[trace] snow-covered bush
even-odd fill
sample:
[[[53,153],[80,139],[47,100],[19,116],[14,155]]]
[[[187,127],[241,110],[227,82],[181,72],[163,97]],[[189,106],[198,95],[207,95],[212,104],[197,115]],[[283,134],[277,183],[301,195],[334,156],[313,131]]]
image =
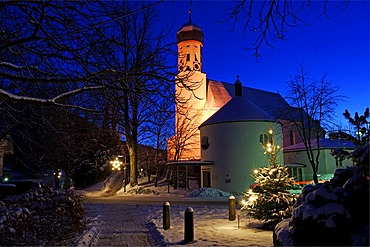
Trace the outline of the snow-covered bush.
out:
[[[128,188],[127,191],[128,194],[138,194],[142,195],[144,194],[151,195],[155,195],[160,194],[157,191],[152,189],[141,186],[137,186],[136,184],[136,186]]]
[[[228,197],[232,195],[231,193],[220,190],[215,188],[204,187],[193,190],[190,194],[189,197]]]
[[[0,203],[0,246],[9,245],[15,246],[24,245],[35,245],[39,246],[52,245],[67,245],[70,243],[63,243],[63,240],[74,238],[78,231],[83,229],[83,219],[85,211],[83,206],[81,197],[75,194],[74,191],[61,191],[48,188],[41,188],[41,189],[18,195],[6,197]]]
[[[274,230],[274,245],[277,246],[363,246],[369,246],[369,180],[361,174],[359,167],[351,167],[344,169],[337,169],[333,177],[329,182],[313,185],[308,185],[304,187],[294,207],[292,217],[279,223]]]

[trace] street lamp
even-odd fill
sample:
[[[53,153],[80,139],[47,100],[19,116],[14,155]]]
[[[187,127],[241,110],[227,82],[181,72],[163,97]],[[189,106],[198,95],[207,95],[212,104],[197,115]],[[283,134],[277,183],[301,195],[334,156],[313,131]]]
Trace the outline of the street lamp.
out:
[[[116,157],[116,159],[112,161],[110,161],[111,166],[112,164],[112,169],[113,171],[116,170],[120,171],[121,169],[122,162],[119,160],[118,161],[118,157]]]
[[[127,168],[125,164],[124,169],[124,182],[123,180],[124,184],[124,192],[126,192],[127,178]]]

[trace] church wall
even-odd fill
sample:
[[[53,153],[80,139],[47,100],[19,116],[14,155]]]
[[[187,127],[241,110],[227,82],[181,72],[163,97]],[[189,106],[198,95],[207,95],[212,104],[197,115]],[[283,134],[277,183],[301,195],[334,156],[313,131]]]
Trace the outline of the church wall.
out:
[[[339,162],[337,163],[334,157],[330,154],[331,150],[330,148],[320,149],[319,165],[318,172],[319,179],[320,181],[320,176],[329,176],[334,175],[335,169],[353,165],[351,160],[346,159],[341,163]],[[307,166],[302,169],[302,181],[309,181],[313,179],[313,175],[312,168],[308,160],[307,155],[305,150],[300,150],[298,151],[290,151],[284,153],[284,160],[285,164],[294,163],[299,163],[304,164]],[[314,155],[317,155],[317,150],[314,150]]]
[[[244,192],[249,186],[254,184],[254,180],[252,176],[254,169],[262,167],[267,165],[266,157],[259,141],[260,134],[267,133],[271,126],[277,134],[282,132],[280,123],[253,121],[241,122],[221,123],[203,126],[200,128],[201,140],[207,136],[209,145],[207,149],[201,149],[202,161],[213,161],[213,165],[205,168],[211,168],[211,187],[217,188],[225,191],[234,192]],[[282,145],[281,134],[275,136],[275,141],[276,145]],[[281,161],[283,162],[282,156]]]

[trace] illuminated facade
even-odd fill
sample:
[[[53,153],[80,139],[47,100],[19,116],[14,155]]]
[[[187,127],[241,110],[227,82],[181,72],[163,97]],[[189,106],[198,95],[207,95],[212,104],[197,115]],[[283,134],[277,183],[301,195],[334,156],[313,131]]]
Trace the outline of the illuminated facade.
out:
[[[228,83],[209,79],[202,69],[202,50],[204,37],[201,28],[193,23],[190,16],[189,21],[180,28],[177,33],[178,59],[178,71],[176,87],[176,128],[175,135],[168,141],[168,158],[173,165],[196,167],[198,183],[200,187],[213,187],[227,191],[243,191],[254,182],[251,173],[255,169],[266,165],[266,157],[261,146],[267,133],[271,128],[274,132],[276,143],[283,148],[292,147],[287,153],[281,154],[281,163],[292,164],[293,175],[299,175],[299,180],[312,180],[312,169],[304,158],[305,150],[295,150],[294,146],[302,142],[299,133],[287,119],[285,113],[297,113],[297,108],[291,107],[280,94],[243,86],[238,77],[235,83]],[[326,157],[322,164],[324,173],[333,173],[335,169],[331,166],[335,161],[334,157]],[[298,161],[308,165],[297,167]],[[301,158],[296,160],[293,155]]]

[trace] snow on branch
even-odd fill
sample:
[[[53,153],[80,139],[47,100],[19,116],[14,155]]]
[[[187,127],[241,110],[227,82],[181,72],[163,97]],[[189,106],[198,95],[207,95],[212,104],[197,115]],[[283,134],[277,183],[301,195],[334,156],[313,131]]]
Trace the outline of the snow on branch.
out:
[[[52,105],[65,107],[74,108],[91,111],[93,110],[91,109],[79,106],[60,103],[59,101],[61,100],[86,91],[99,90],[105,88],[102,86],[92,86],[90,87],[84,87],[80,88],[60,94],[53,98],[49,99],[35,98],[36,97],[21,96],[14,94],[13,94],[2,89],[0,89],[0,98],[7,101],[22,102],[32,103],[46,105]]]

